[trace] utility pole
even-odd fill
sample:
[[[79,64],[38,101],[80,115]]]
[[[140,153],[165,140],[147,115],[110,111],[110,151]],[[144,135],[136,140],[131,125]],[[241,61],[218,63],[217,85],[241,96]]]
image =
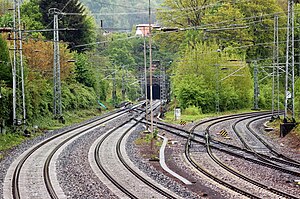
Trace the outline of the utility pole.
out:
[[[147,107],[147,54],[146,39],[146,34],[145,25],[144,27],[144,31],[143,35],[144,41],[144,73],[145,89],[145,93],[146,105]]]
[[[216,81],[215,79],[216,83],[216,111],[217,115],[219,115],[220,107],[219,109],[220,99],[219,93],[220,91],[220,87],[219,72],[219,67],[220,57],[221,49],[217,49],[218,56],[217,60],[218,58],[218,62],[216,64]]]
[[[115,65],[114,65],[113,80],[113,87],[112,96],[113,104],[115,107],[116,103],[116,72]]]
[[[125,81],[124,77],[125,79],[124,66],[122,66],[122,70],[123,68],[122,73],[122,101],[126,100],[125,99],[125,84],[124,86],[125,82]]]
[[[18,126],[23,125],[23,130],[25,130],[26,120],[25,98],[24,75],[23,57],[22,52],[22,38],[21,25],[20,4],[20,0],[14,0],[14,4],[13,11],[14,9],[13,20],[13,38],[14,48],[12,72],[13,78],[13,124],[15,128]],[[19,44],[17,44],[17,41],[19,41]]]
[[[144,28],[143,36],[144,40],[144,74],[145,90],[145,98],[146,102],[145,107],[145,117],[147,122],[147,117],[148,115],[147,110],[148,104],[148,100],[147,91],[148,93],[147,89],[148,91],[147,86],[147,59],[146,44],[146,34],[145,25]],[[147,129],[148,127],[148,123],[146,123]],[[150,30],[150,25],[149,28]]]
[[[140,97],[142,98],[144,94],[143,91],[144,86],[144,82],[143,67],[141,66],[140,65],[138,69],[139,71],[139,75],[140,89]]]
[[[258,78],[258,68],[257,61],[254,61],[254,106],[253,110],[259,110],[258,103],[259,97],[259,93]]]
[[[294,0],[288,0],[288,8],[287,29],[287,38],[286,45],[287,43],[286,50],[286,69],[285,74],[286,72],[285,83],[285,102],[284,121],[285,123],[288,122],[288,114],[291,113],[292,118],[291,118],[293,123],[295,122],[294,103]]]
[[[149,0],[149,56],[150,64],[149,69],[150,75],[149,73],[150,79],[150,111],[151,123],[150,130],[153,136],[153,89],[152,72],[152,39],[151,22],[151,8],[150,1],[152,0]],[[152,146],[151,148],[153,148]]]
[[[162,63],[160,67],[160,102],[161,100],[160,113],[163,118],[164,116],[164,103],[165,103],[167,98],[166,95],[166,68],[164,63]]]
[[[272,120],[280,117],[279,114],[279,49],[278,24],[278,15],[275,15],[274,18],[274,36],[273,61],[272,81]],[[277,99],[277,113],[275,116],[275,102]],[[277,82],[275,82],[275,75],[276,77]],[[275,93],[276,91],[276,95]]]

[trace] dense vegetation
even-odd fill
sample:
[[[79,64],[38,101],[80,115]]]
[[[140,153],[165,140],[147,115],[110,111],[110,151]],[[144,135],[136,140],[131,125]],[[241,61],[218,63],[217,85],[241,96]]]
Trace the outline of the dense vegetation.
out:
[[[279,15],[280,64],[285,62],[286,14],[285,2],[272,0],[238,1],[227,0],[223,1],[211,0],[164,0],[163,2],[157,1],[151,1],[153,7],[158,7],[158,3],[163,3],[160,9],[156,12],[157,22],[163,27],[179,27],[181,31],[166,32],[154,31],[153,36],[153,60],[160,60],[161,64],[167,67],[172,87],[172,99],[175,104],[188,111],[196,109],[198,113],[210,113],[216,111],[216,102],[219,102],[220,111],[249,108],[253,107],[253,64],[256,59],[259,69],[259,80],[260,91],[259,104],[260,108],[271,109],[272,78],[264,78],[272,72],[270,67],[273,62],[273,43],[274,13]],[[98,106],[97,101],[113,105],[125,100],[134,100],[140,97],[139,76],[144,66],[143,51],[144,47],[143,38],[133,37],[133,32],[109,34],[99,27],[102,19],[106,30],[110,28],[130,29],[138,23],[148,23],[147,15],[148,1],[132,1],[126,4],[122,1],[93,1],[85,0],[81,3],[77,0],[68,1],[44,0],[27,0],[22,5],[22,24],[26,30],[44,30],[53,28],[52,16],[48,14],[48,8],[56,7],[67,13],[78,13],[74,15],[68,15],[60,16],[59,28],[75,28],[70,31],[60,31],[60,46],[63,112],[74,110],[81,110],[94,108]],[[52,121],[52,111],[53,85],[52,78],[53,56],[52,31],[35,31],[24,33],[23,52],[25,63],[25,80],[28,121],[30,125],[47,120]],[[9,33],[2,33],[0,39],[0,74],[2,98],[1,117],[7,125],[11,123],[11,108],[12,88],[11,61],[8,49],[12,48],[13,42],[7,39]],[[12,13],[0,11],[0,26],[12,27]],[[300,112],[300,91],[299,68],[296,68],[296,109],[298,117]],[[283,107],[284,89],[284,78],[282,74],[280,86],[280,106]],[[120,15],[128,12],[133,13],[142,11],[142,15]],[[299,46],[296,45],[296,62],[299,62]],[[5,7],[12,6],[5,0],[0,0]],[[300,31],[296,29],[296,40],[300,35]],[[99,13],[93,15],[89,13]]]
[[[253,97],[253,66],[256,60],[259,68],[259,86],[260,90],[259,103],[260,108],[266,109],[270,109],[272,104],[272,79],[271,77],[273,60],[274,16],[279,15],[279,63],[285,63],[286,16],[285,11],[287,2],[271,0],[261,0],[249,1],[245,0],[235,1],[209,1],[199,0],[195,1],[181,0],[164,0],[163,7],[158,14],[158,19],[162,26],[173,27],[178,27],[185,31],[171,32],[164,34],[158,34],[156,38],[160,41],[162,50],[170,50],[176,54],[176,58],[172,65],[173,76],[173,91],[179,101],[180,106],[184,108],[188,106],[195,106],[204,112],[209,112],[213,111],[217,100],[219,99],[221,111],[232,109],[248,108],[252,107]],[[282,75],[280,81],[280,107],[283,108],[284,90],[284,75]],[[299,104],[299,95],[296,95],[296,110],[299,116],[300,107]],[[299,93],[299,78],[296,78],[296,93]],[[296,24],[296,33],[295,37],[298,38],[300,33]],[[296,76],[299,76],[299,68],[296,67]],[[294,58],[299,61],[299,54]],[[299,5],[296,5],[296,11]],[[234,74],[230,76],[226,75]]]

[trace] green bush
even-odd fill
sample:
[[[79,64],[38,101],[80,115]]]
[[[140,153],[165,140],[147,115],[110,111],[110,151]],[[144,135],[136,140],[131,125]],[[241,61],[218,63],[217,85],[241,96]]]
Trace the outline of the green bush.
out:
[[[12,117],[12,89],[8,87],[2,86],[5,84],[2,84],[1,87],[1,95],[2,97],[0,103],[0,118],[6,122],[3,123],[7,124],[11,124],[12,122],[11,115]]]
[[[96,94],[93,89],[94,88],[90,88],[78,83],[73,83],[69,85],[67,84],[63,84],[62,97],[62,101],[64,110],[83,109],[87,109],[95,106],[96,104]]]
[[[189,107],[183,110],[183,114],[188,115],[198,115],[202,114],[201,108],[199,108],[195,106],[189,106]]]
[[[28,121],[31,123],[37,119],[41,119],[41,117],[47,117],[51,118],[53,110],[53,89],[52,85],[47,82],[47,80],[37,79],[27,83],[26,92],[26,108]],[[62,81],[62,104],[63,112],[68,111],[83,109],[88,109],[92,108],[96,106],[96,95],[93,88],[89,88],[79,83],[74,83],[68,84]],[[7,107],[11,107],[12,106],[5,105],[5,112],[10,111],[4,115],[10,116],[8,115],[13,111]],[[7,97],[8,101],[11,101]]]

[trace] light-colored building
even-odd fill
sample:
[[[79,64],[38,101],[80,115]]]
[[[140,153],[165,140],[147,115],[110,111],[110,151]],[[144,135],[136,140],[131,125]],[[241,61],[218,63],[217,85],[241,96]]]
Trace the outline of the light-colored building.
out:
[[[149,24],[140,24],[136,25],[136,33],[135,33],[136,35],[147,36],[149,35]],[[152,24],[150,25],[152,29],[157,28],[159,28],[159,26]]]

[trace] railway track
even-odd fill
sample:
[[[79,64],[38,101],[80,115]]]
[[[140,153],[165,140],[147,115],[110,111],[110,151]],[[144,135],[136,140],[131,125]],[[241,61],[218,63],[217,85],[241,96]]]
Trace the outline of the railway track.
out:
[[[18,158],[10,167],[7,173],[4,185],[4,190],[6,190],[4,194],[4,199],[9,198],[15,199],[26,198],[66,198],[58,186],[53,186],[53,181],[56,179],[51,178],[49,166],[53,157],[58,150],[68,142],[83,134],[123,115],[128,113],[128,109],[123,109],[111,113],[97,119],[55,135],[36,145],[29,149]],[[36,191],[30,187],[32,183],[36,185]],[[29,175],[32,178],[28,178]]]
[[[238,130],[236,127],[237,124],[242,121],[253,118],[253,116],[247,116],[234,122],[232,126],[233,131],[237,136],[243,145],[244,145],[245,149],[252,153],[250,154],[254,156],[259,160],[262,160],[258,163],[271,168],[274,169],[287,173],[297,176],[300,176],[300,174],[298,170],[290,168],[286,168],[286,165],[278,165],[278,162],[285,163],[287,163],[287,162],[282,160],[282,159],[274,157],[273,158],[271,154],[269,155],[268,155],[261,153],[256,152],[252,147],[247,144],[246,140],[242,137],[248,137],[248,133],[243,131],[243,135],[241,135],[242,130]],[[230,116],[229,118],[224,118],[220,120],[218,120],[210,124],[207,128],[205,132],[208,132],[208,128],[209,129],[213,126],[225,121],[231,120]],[[262,143],[258,142],[261,140],[255,140],[254,143],[260,143],[259,147],[261,148],[266,147],[263,145],[262,147]],[[291,162],[288,162],[288,166],[289,165],[294,165],[298,168],[298,165]],[[259,119],[270,116],[270,114],[266,114],[268,115],[258,117]],[[221,144],[225,145],[224,143]],[[253,138],[252,136],[251,139]]]
[[[149,178],[134,169],[134,167],[128,163],[123,156],[121,145],[123,141],[124,137],[128,133],[139,123],[139,119],[135,120],[131,120],[113,129],[100,139],[96,141],[97,143],[94,148],[94,158],[100,170],[113,185],[122,192],[118,194],[120,198],[128,197],[131,198],[141,198],[145,197],[164,198],[180,198]],[[108,156],[113,157],[110,159],[104,158]],[[106,147],[109,145],[113,147]],[[123,165],[117,163],[119,162]],[[110,189],[114,189],[113,187]]]
[[[231,155],[260,165],[287,173],[292,175],[299,176],[299,172],[296,170],[292,170],[292,168],[288,168],[283,166],[276,166],[263,160],[272,160],[276,162],[281,162],[286,163],[286,165],[294,166],[298,169],[298,165],[291,162],[287,162],[279,158],[258,153],[253,151],[223,142],[214,140],[210,138],[210,146],[211,148]],[[176,126],[173,126],[162,122],[156,121],[157,127],[160,129],[164,130],[177,136],[184,137],[182,138],[188,139],[189,137],[190,142],[194,142],[201,145],[205,146],[206,142],[201,140],[206,140],[205,136],[194,133],[192,133],[190,137],[190,131],[185,130]],[[221,119],[219,118],[211,119],[206,122],[210,122]],[[258,159],[257,154],[264,157],[264,159]],[[226,116],[220,117],[224,119],[229,118]],[[207,123],[204,121],[198,124],[202,124],[200,125]],[[233,119],[240,117],[235,115]],[[177,131],[178,132],[174,132],[174,130]]]
[[[118,161],[120,161],[125,168],[135,176],[131,181],[135,182],[137,178],[141,182],[134,187],[139,188],[130,194],[129,190],[133,183],[127,184],[127,189],[118,182],[123,180],[120,177],[114,180],[110,177],[110,178],[122,192],[131,198],[141,198],[141,196],[145,194],[145,187],[148,187],[149,197],[158,196],[158,198],[180,198],[180,197],[153,181],[149,180],[149,177],[135,171],[130,163],[126,163],[120,148],[124,136],[134,128],[140,122],[134,122],[131,117],[142,114],[143,110],[136,110],[137,105],[128,109],[124,109],[108,115],[99,119],[55,135],[48,139],[36,145],[28,150],[19,158],[15,162],[10,168],[7,174],[7,178],[4,190],[9,190],[4,195],[4,199],[37,198],[52,198],[50,199],[66,198],[66,197],[60,187],[55,175],[51,172],[55,171],[55,165],[54,163],[60,151],[75,140],[89,132],[96,129],[113,120],[115,120],[127,114],[126,119],[120,119],[123,123],[103,135],[103,143],[118,131],[123,131],[122,137],[112,140],[118,140],[115,150],[117,153]],[[101,167],[100,160],[100,156],[99,152],[102,145],[98,143],[96,147],[94,156],[97,164]],[[33,192],[29,185],[33,183],[26,180],[28,176],[35,176],[34,183],[37,191]],[[35,163],[38,168],[33,175],[31,171],[25,171],[24,167],[28,170]],[[156,103],[153,106],[156,110],[160,103]],[[140,187],[143,182],[144,184],[142,191]],[[139,197],[134,196],[138,193],[140,193]],[[12,180],[10,183],[9,181],[11,175]],[[42,158],[38,158],[37,156],[42,156]],[[133,109],[136,113],[132,113]],[[117,134],[119,137],[121,134]]]
[[[258,136],[254,130],[250,128],[250,124],[254,121],[264,118],[264,116],[262,117],[257,117],[256,119],[249,121],[246,125],[247,129],[237,129],[237,125],[242,122],[246,120],[252,119],[252,117],[246,117],[238,120],[232,125],[233,131],[237,136],[243,144],[245,148],[253,152],[254,155],[260,160],[261,160],[271,168],[282,171],[283,172],[291,174],[299,177],[300,175],[299,166],[300,166],[297,161],[291,160],[283,155],[278,153],[265,141],[260,137]],[[256,150],[258,149],[264,152],[258,153]],[[247,144],[252,141],[252,145]],[[253,143],[257,143],[254,146]],[[275,153],[276,157],[273,157]],[[215,122],[214,125],[216,124]],[[286,168],[289,167],[288,169]]]
[[[297,197],[284,192],[270,187],[259,182],[251,179],[233,169],[228,166],[224,164],[213,154],[211,149],[210,146],[210,129],[215,125],[221,122],[228,120],[230,120],[230,116],[229,118],[224,118],[215,122],[212,123],[206,127],[206,150],[210,158],[217,164],[224,169],[238,177],[260,188],[261,188],[278,195],[278,196],[282,196],[288,198],[297,198]],[[200,169],[196,162],[190,157],[189,148],[189,139],[186,146],[186,153],[185,153],[187,158],[198,170],[203,171],[203,169]],[[254,197],[254,198],[259,196],[250,196],[244,193],[243,194],[243,190],[236,190],[237,188],[234,190],[236,191],[251,198]],[[222,182],[223,185],[228,186],[226,182]],[[247,116],[246,118],[251,118],[254,116]],[[237,120],[240,121],[244,119],[243,117],[243,119]],[[253,115],[257,117],[257,114]],[[218,180],[214,179],[219,182],[218,178]],[[269,116],[268,114],[265,116]]]
[[[218,165],[242,179],[247,181],[261,189],[265,189],[267,192],[271,192],[279,197],[293,198],[297,198],[297,197],[279,190],[271,188],[247,177],[237,172],[223,164],[212,154],[211,148],[220,150],[227,153],[249,161],[254,162],[257,164],[265,166],[285,172],[294,175],[298,176],[300,174],[297,172],[291,171],[287,169],[281,168],[276,168],[272,165],[267,164],[266,162],[255,159],[255,152],[251,151],[252,150],[240,148],[236,146],[229,146],[235,148],[235,150],[240,150],[244,153],[251,154],[253,157],[253,159],[245,156],[239,153],[235,153],[230,150],[227,150],[223,148],[219,148],[215,146],[210,147],[211,143],[210,142],[210,138],[209,134],[205,134],[208,136],[198,135],[194,135],[188,131],[182,129],[171,125],[165,124],[161,122],[157,122],[157,127],[181,137],[187,138],[186,148],[185,153],[187,158],[195,168],[196,168],[209,177],[229,188],[248,197],[253,198],[260,198],[252,194],[237,188],[238,187],[233,187],[229,184],[219,179],[218,179],[203,168],[202,168],[194,161],[192,159],[189,155],[189,147],[192,140],[203,145],[207,147],[207,151],[209,155],[214,161],[218,163]],[[225,120],[229,120],[236,119],[242,116],[246,117],[253,118],[253,113],[247,113],[245,114],[240,114],[232,116],[224,116],[219,118],[215,118],[211,119],[201,122],[190,131],[193,132],[198,125],[200,125],[213,122],[207,127],[206,132],[209,132],[210,127]],[[269,112],[262,113],[255,113],[254,116],[258,118],[268,117]],[[205,138],[206,142],[204,143],[196,138]],[[174,129],[180,133],[174,133]],[[221,144],[226,145],[225,142]],[[189,136],[186,135],[189,133]]]
[[[269,159],[276,161],[274,162],[279,162],[284,164],[298,168],[300,168],[300,162],[294,160],[278,152],[260,136],[256,131],[251,128],[251,124],[259,120],[265,118],[263,117],[258,117],[248,122],[246,125],[247,128],[252,135],[256,137],[256,139],[260,141],[269,151],[272,154],[270,155],[259,154],[265,158],[271,158]],[[275,157],[275,158],[272,157],[276,156]]]
[[[101,171],[102,175],[105,175],[110,184],[114,184],[112,189],[121,197],[136,198],[142,198],[145,193],[145,188],[148,196],[157,196],[157,198],[179,198],[179,196],[166,189],[136,169],[133,164],[127,161],[126,154],[122,148],[126,139],[123,139],[140,123],[150,123],[143,120],[143,109],[134,106],[129,109],[120,110],[75,128],[63,132],[53,136],[26,151],[21,157],[16,160],[7,173],[8,180],[5,180],[5,189],[9,188],[9,193],[4,194],[4,199],[27,198],[52,198],[57,199],[66,197],[60,187],[55,175],[51,174],[55,169],[55,162],[60,151],[79,137],[91,130],[98,128],[105,123],[125,115],[128,115],[122,121],[120,125],[103,134],[94,147],[92,152],[94,161],[98,165],[96,169]],[[237,187],[226,181],[202,167],[191,157],[190,144],[194,142],[206,147],[207,154],[214,163],[241,179],[247,181],[251,184],[266,192],[270,192],[269,196],[275,196],[289,198],[298,198],[292,195],[270,187],[249,178],[235,171],[228,166],[222,163],[214,154],[212,150],[217,150],[273,169],[280,170],[268,161],[280,162],[280,164],[284,164],[298,168],[298,162],[289,160],[289,158],[282,155],[273,153],[270,146],[266,146],[274,156],[268,156],[265,154],[259,154],[269,161],[257,158],[255,160],[256,152],[246,147],[235,146],[224,142],[217,141],[212,139],[209,133],[211,127],[225,120],[231,120],[243,117],[243,119],[253,117],[252,113],[245,113],[232,116],[224,116],[203,121],[199,123],[191,130],[187,130],[157,121],[155,121],[157,127],[164,130],[186,139],[185,152],[186,157],[194,167],[210,178],[235,192],[250,198],[260,198],[259,195]],[[255,137],[259,137],[251,127],[251,123],[259,119],[263,119],[269,112],[254,113],[255,118],[247,123],[248,131]],[[113,172],[107,167],[108,163],[103,162],[109,154],[116,158],[114,163],[110,163],[110,165],[119,165],[114,168]],[[204,133],[201,131],[195,131],[198,125],[209,124]],[[36,180],[37,189],[36,193],[30,190],[30,186]],[[114,143],[109,153],[105,155],[106,147]],[[283,172],[289,173],[293,175],[299,175],[297,172],[292,173],[287,169],[283,168]],[[128,173],[124,176],[132,176],[126,182],[125,177],[120,177],[122,173]],[[34,172],[25,173],[32,167],[37,167]],[[153,106],[156,110],[159,106],[159,102]],[[29,176],[33,178],[23,181]],[[117,174],[116,170],[120,170],[122,172]],[[138,114],[140,118],[135,118]],[[140,186],[144,189],[141,191]],[[38,177],[42,172],[42,176]],[[242,122],[242,119],[237,120]]]

